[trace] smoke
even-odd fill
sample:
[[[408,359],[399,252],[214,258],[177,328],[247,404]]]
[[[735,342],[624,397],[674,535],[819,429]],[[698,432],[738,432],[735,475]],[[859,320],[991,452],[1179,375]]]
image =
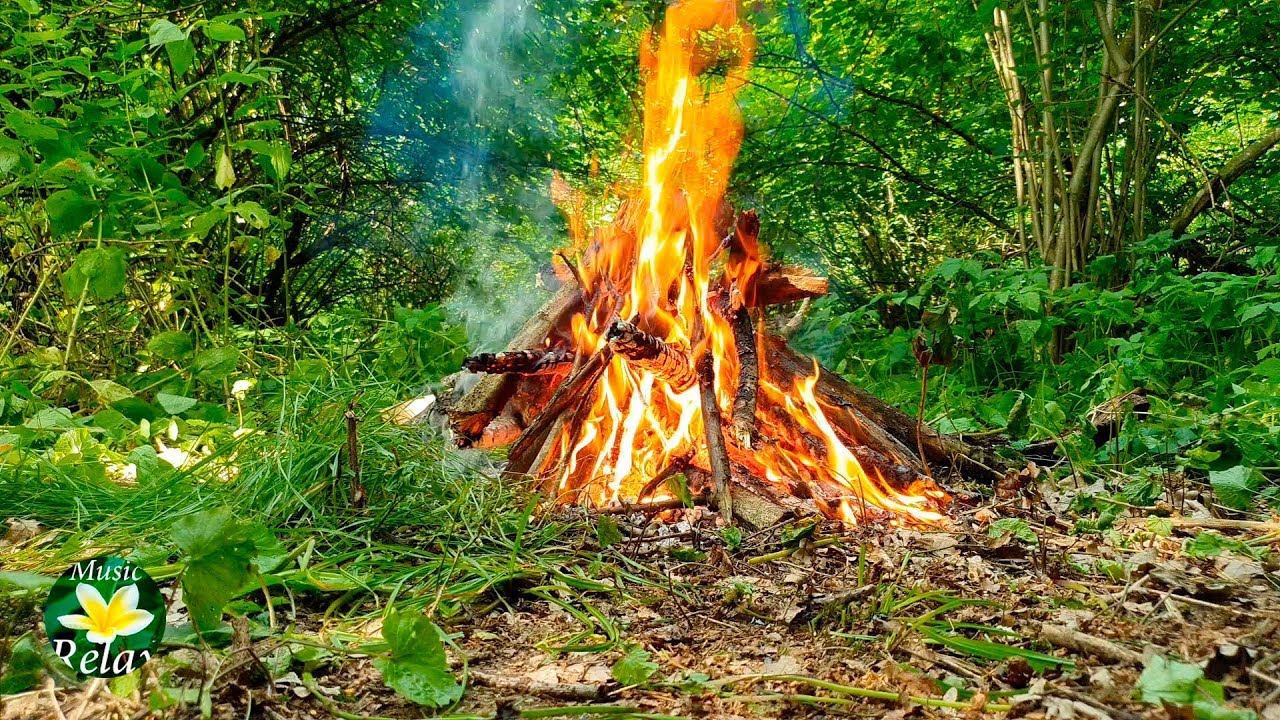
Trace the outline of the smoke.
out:
[[[454,260],[463,263],[455,291],[443,303],[451,316],[463,324],[474,347],[487,350],[500,348],[524,319],[535,311],[547,294],[538,281],[538,270],[549,264],[551,250],[563,243],[562,224],[549,199],[550,166],[547,159],[557,137],[559,107],[550,84],[562,65],[557,56],[557,25],[549,29],[538,4],[530,0],[475,0],[452,5],[439,16],[421,24],[412,34],[413,50],[405,67],[383,93],[374,129],[404,139],[394,150],[406,181],[421,187],[419,234],[442,238]]]

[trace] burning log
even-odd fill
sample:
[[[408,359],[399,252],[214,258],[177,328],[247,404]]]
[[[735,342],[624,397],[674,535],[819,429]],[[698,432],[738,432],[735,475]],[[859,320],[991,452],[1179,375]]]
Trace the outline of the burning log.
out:
[[[599,378],[611,356],[609,352],[603,351],[592,356],[572,373],[556,390],[535,420],[520,436],[509,452],[506,474],[528,474],[541,468],[535,463],[546,456],[543,445],[556,440],[556,435],[550,431],[560,421],[563,414],[588,398],[590,390]]]
[[[523,375],[533,375],[562,364],[572,363],[574,353],[564,348],[544,348],[536,349],[506,351],[495,353],[482,353],[466,358],[463,362],[463,367],[468,371],[482,373],[509,373]]]
[[[829,290],[829,280],[804,267],[791,265],[781,265],[769,263],[762,271],[757,281],[753,301],[748,304],[755,307],[783,304],[819,297],[827,294]]]
[[[629,322],[618,320],[609,327],[607,338],[610,348],[634,367],[647,371],[668,383],[677,391],[683,390],[693,385],[695,376],[688,357],[684,352],[668,344],[661,339],[641,330]]]
[[[484,376],[466,393],[447,409],[450,427],[456,438],[465,442],[479,437],[483,430],[509,401],[516,387],[515,375],[494,373]],[[568,325],[568,320],[573,311],[581,305],[582,299],[578,288],[565,285],[534,315],[522,326],[507,346],[508,351],[541,347],[547,338]]]

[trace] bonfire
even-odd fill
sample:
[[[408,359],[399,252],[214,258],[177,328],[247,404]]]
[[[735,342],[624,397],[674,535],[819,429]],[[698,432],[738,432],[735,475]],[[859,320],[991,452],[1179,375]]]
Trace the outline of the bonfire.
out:
[[[937,434],[792,350],[768,321],[769,310],[826,293],[827,280],[804,269],[770,262],[759,241],[760,221],[755,211],[735,212],[724,197],[744,132],[736,101],[752,59],[755,39],[731,0],[688,0],[670,6],[661,29],[643,38],[640,60],[644,85],[643,163],[637,184],[623,192],[610,222],[590,228],[581,195],[557,176],[551,195],[567,216],[571,244],[554,258],[563,283],[553,298],[517,332],[506,351],[469,357],[464,367],[486,375],[447,410],[455,438],[461,447],[509,447],[507,473],[532,476],[547,498],[599,508],[670,506],[685,494],[712,498],[722,514],[759,525],[779,517],[760,508],[817,513],[854,525],[879,517],[895,523],[924,525],[944,522],[950,497],[931,477],[930,466],[982,467],[964,443]]]

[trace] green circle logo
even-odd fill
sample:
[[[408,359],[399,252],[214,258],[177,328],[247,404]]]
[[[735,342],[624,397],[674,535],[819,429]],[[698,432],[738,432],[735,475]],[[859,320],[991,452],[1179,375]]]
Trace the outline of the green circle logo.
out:
[[[144,570],[131,561],[115,556],[107,555],[75,563],[53,585],[45,607],[44,619],[46,632],[55,654],[81,677],[111,678],[131,673],[150,659],[157,650],[165,628],[165,603],[156,584]]]

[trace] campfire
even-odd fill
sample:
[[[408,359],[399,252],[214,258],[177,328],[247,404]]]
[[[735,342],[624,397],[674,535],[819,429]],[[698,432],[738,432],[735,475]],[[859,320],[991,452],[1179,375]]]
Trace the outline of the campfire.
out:
[[[735,100],[753,56],[754,39],[731,0],[686,0],[669,7],[662,28],[644,39],[640,57],[644,82],[643,164],[637,184],[622,194],[610,222],[589,228],[582,195],[556,177],[551,194],[568,219],[572,245],[554,259],[562,284],[555,296],[517,333],[505,352],[474,355],[464,366],[485,376],[449,409],[450,424],[459,446],[509,447],[507,473],[533,476],[544,493],[558,502],[604,508],[672,504],[680,487],[712,499],[723,514],[762,524],[759,507],[777,507],[779,512],[816,512],[853,525],[879,517],[898,523],[933,524],[943,521],[949,497],[930,477],[929,460],[955,465],[964,449],[793,351],[768,322],[769,309],[825,294],[827,281],[802,268],[770,262],[759,242],[760,221],[754,211],[736,212],[725,202],[726,187],[744,133]]]

